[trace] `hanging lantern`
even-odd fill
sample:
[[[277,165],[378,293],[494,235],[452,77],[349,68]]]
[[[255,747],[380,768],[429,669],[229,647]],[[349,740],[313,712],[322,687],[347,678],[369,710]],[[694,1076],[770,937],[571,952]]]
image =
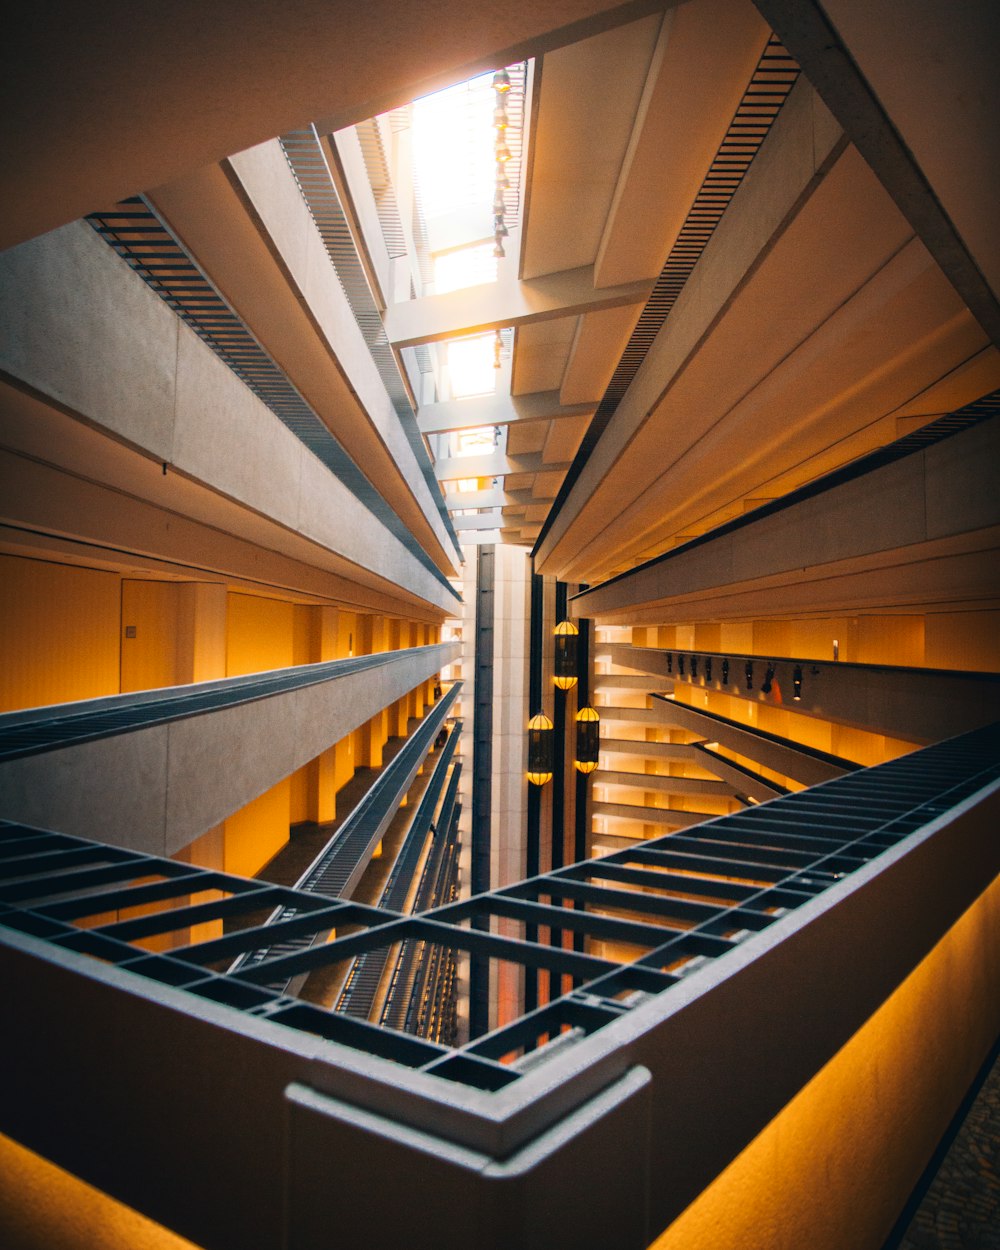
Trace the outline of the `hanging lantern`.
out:
[[[589,774],[597,768],[599,757],[599,715],[595,709],[589,706],[583,706],[576,715],[577,734],[576,741],[575,768],[582,774]]]
[[[511,81],[510,76],[506,68],[502,68],[494,73],[492,84],[494,90],[502,94],[509,92],[511,89]]]
[[[541,712],[531,718],[528,723],[528,781],[541,787],[551,780],[554,756],[554,731],[552,721]]]
[[[577,651],[578,629],[572,622],[565,620],[555,627],[555,638],[554,683],[562,690],[570,690],[577,683]]]

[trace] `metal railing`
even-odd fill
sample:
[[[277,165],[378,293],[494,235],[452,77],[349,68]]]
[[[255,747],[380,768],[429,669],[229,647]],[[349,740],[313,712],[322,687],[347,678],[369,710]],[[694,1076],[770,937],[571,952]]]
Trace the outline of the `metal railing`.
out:
[[[105,961],[121,969],[319,1036],[484,1090],[498,1089],[522,1078],[510,1059],[534,1050],[568,1027],[589,1035],[626,1013],[646,995],[668,993],[697,967],[730,954],[774,923],[868,864],[1000,775],[1000,726],[994,726],[695,827],[413,916],[330,899],[307,888],[286,890],[64,835],[7,824],[0,838],[0,925],[42,938],[64,951]],[[463,951],[546,973],[547,999],[540,1007],[459,1047],[445,1046],[292,999],[276,987],[317,969],[412,939],[433,950]],[[202,942],[188,940],[190,927],[233,914],[271,912],[278,902],[287,918]],[[107,914],[173,901],[175,910],[108,920]],[[144,938],[174,933],[176,949],[157,952],[142,948]],[[223,965],[241,953],[272,952],[231,972]],[[495,931],[532,925],[540,940],[529,940]],[[569,932],[585,935],[583,952],[557,944]],[[222,892],[201,903],[187,901],[205,891]],[[291,938],[297,947],[284,954],[277,944]],[[312,942],[335,928],[336,940]]]

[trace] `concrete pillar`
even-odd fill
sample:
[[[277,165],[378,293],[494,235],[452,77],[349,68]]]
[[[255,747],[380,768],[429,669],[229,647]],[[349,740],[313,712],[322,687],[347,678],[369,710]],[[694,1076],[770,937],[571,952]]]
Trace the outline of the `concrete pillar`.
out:
[[[381,766],[383,761],[383,749],[386,739],[385,729],[386,713],[384,709],[372,717],[361,729],[361,758],[359,762],[366,766],[376,768]]]
[[[226,628],[227,594],[224,583],[191,582],[183,584],[178,588],[178,621],[177,658],[178,678],[180,682],[199,682],[223,678],[226,674]]]
[[[390,719],[389,732],[391,736],[404,737],[407,733],[409,713],[409,699],[406,695],[394,702],[390,710]]]
[[[426,683],[422,683],[411,692],[411,705],[410,716],[417,717],[422,717],[428,698]],[[410,622],[410,647],[417,647],[424,643],[423,628],[419,622]]]

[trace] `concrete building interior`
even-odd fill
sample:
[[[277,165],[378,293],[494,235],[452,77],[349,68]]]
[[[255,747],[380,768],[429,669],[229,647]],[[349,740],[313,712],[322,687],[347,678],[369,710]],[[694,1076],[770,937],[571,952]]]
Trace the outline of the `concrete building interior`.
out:
[[[23,5],[5,32],[0,290],[0,965],[6,1003],[0,1105],[0,1243],[12,1250],[329,1250],[334,1247],[728,1250],[887,1250],[1000,1244],[971,1200],[957,1241],[921,1241],[906,1230],[1000,1038],[1000,313],[999,8],[987,0],[512,0],[501,6],[300,0],[144,5]]]

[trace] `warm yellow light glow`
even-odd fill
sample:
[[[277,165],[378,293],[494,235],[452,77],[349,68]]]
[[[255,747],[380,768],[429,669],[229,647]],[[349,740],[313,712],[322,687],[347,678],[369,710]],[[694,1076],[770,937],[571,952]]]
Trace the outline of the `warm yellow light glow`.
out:
[[[528,781],[538,786],[546,785],[552,779],[552,773],[548,766],[551,756],[551,741],[544,747],[542,735],[551,735],[554,723],[543,713],[537,713],[528,721],[529,741],[529,768],[527,775]]]
[[[456,399],[495,393],[496,375],[493,363],[493,348],[494,336],[490,334],[466,339],[455,340],[447,343],[446,354],[449,371],[451,395]]]
[[[198,1250],[193,1243],[65,1171],[7,1137],[0,1135],[0,1245],[28,1250],[109,1250],[113,1247],[127,1247],[131,1250]]]
[[[650,1250],[742,1250],[765,1245],[830,1250],[880,1244],[925,1166],[930,1145],[938,1141],[997,1031],[997,996],[985,991],[1000,950],[1000,879],[987,889],[848,1041],[653,1244]],[[877,1177],[878,1184],[858,1186],[858,1176]]]
[[[554,630],[554,634],[558,636],[563,635],[578,635],[579,631],[573,622],[565,620],[557,625]]]
[[[585,775],[595,771],[598,766],[598,761],[575,761],[575,767],[578,772]]]
[[[577,682],[577,676],[553,676],[554,683],[559,689],[568,690],[574,687]]]

